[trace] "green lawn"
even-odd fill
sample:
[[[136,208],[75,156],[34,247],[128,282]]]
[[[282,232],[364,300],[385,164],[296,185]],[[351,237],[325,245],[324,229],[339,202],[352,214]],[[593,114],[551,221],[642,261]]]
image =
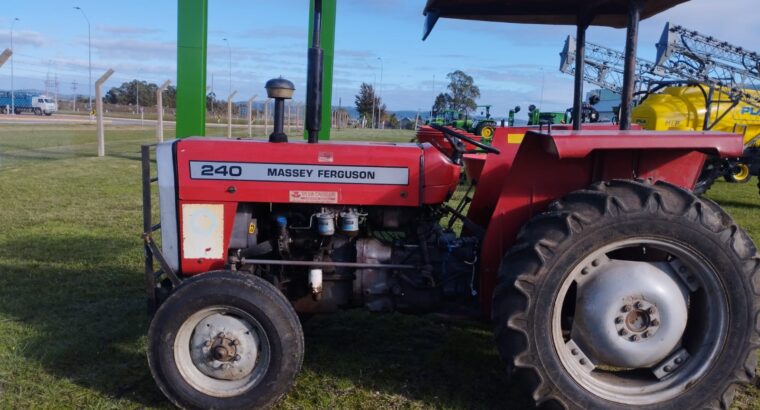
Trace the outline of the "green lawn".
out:
[[[0,360],[0,408],[161,408],[169,406],[149,375],[144,350],[147,322],[142,282],[141,211],[139,144],[153,142],[152,128],[110,128],[107,133],[107,158],[95,158],[95,133],[89,126],[0,126]],[[305,323],[306,353],[304,368],[293,390],[278,407],[285,409],[318,408],[522,408],[526,405],[508,384],[487,323],[443,321],[432,315],[372,314],[357,310],[312,318]],[[708,196],[722,203],[760,244],[760,201],[755,184],[737,185],[717,183]],[[340,130],[336,138],[409,140],[414,134],[409,131]],[[737,401],[743,407],[756,407],[757,388],[748,388]]]

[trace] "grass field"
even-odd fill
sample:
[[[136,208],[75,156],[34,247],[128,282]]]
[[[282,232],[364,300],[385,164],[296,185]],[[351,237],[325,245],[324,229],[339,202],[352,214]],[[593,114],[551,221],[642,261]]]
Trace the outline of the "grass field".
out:
[[[139,144],[153,142],[152,128],[109,128],[106,158],[96,158],[95,132],[88,126],[0,126],[0,333],[0,408],[164,408],[170,406],[155,386],[148,370],[144,350],[147,324],[142,278],[141,214]],[[432,315],[372,314],[359,310],[312,318],[305,323],[306,349],[304,368],[289,396],[278,406],[283,409],[320,408],[451,408],[523,408],[526,404],[508,384],[487,323],[443,321]],[[760,244],[760,197],[754,184],[732,185],[717,183],[708,195],[721,203]],[[409,140],[414,134],[407,131],[338,131],[336,138]],[[759,389],[750,386],[736,401],[740,408],[758,408]]]

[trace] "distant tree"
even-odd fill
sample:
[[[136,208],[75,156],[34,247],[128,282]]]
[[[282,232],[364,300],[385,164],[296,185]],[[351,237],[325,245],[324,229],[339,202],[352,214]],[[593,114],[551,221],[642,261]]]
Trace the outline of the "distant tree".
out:
[[[449,108],[459,111],[471,111],[477,109],[476,99],[480,97],[480,90],[474,83],[473,78],[459,69],[446,75],[450,82],[447,88],[450,93],[446,94],[450,97]]]
[[[448,108],[451,99],[448,94],[440,93],[436,98],[432,108],[433,115],[437,115],[437,114],[442,112]]]
[[[139,92],[139,102],[140,106],[154,106],[156,103],[156,92],[159,87],[155,84],[135,79],[129,82],[122,83],[121,86],[112,88],[106,93],[105,102],[113,104],[128,105],[135,105],[138,101],[137,97]]]
[[[391,113],[387,118],[386,120],[385,120],[387,124],[387,128],[396,129],[400,128],[400,123],[395,113]]]
[[[176,108],[176,97],[177,89],[173,86],[169,86],[164,93],[163,98],[163,103],[164,107],[172,108]]]
[[[213,106],[216,99],[216,94],[212,91],[213,92],[209,92],[206,97],[206,104],[207,110],[212,110],[212,106]]]
[[[371,84],[366,83],[362,83],[359,92],[355,97],[355,105],[360,117],[363,117],[367,119],[369,124],[375,124],[376,115],[381,119],[387,108],[382,103],[379,97],[376,96],[374,88]]]

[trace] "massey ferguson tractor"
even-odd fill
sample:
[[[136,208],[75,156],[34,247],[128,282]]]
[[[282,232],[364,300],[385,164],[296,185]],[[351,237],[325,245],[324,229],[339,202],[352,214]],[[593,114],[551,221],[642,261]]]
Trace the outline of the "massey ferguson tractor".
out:
[[[316,0],[307,87],[307,141],[289,141],[283,130],[283,100],[293,97],[293,84],[281,78],[267,82],[268,96],[276,100],[276,127],[268,141],[252,139],[190,138],[159,144],[156,149],[157,177],[151,176],[151,147],[143,147],[144,200],[147,292],[153,315],[148,336],[148,362],[158,387],[177,407],[197,409],[234,409],[270,407],[288,391],[303,364],[304,340],[298,314],[362,307],[374,311],[430,311],[450,302],[474,305],[494,321],[496,346],[514,383],[522,385],[537,404],[576,409],[667,409],[728,408],[738,386],[753,379],[760,327],[760,260],[748,235],[718,205],[691,192],[707,155],[735,157],[742,153],[742,136],[725,133],[629,130],[638,21],[674,6],[685,0],[427,0],[425,37],[440,18],[576,25],[579,51],[589,24],[627,28],[627,62],[620,129],[598,127],[583,131],[579,121],[571,129],[535,128],[497,128],[490,146],[444,126],[434,130],[453,147],[446,152],[428,143],[318,142],[321,92],[320,0]],[[475,184],[459,205],[448,203],[457,188],[462,165],[479,168]],[[151,184],[158,181],[160,225],[151,221]],[[582,77],[576,77],[574,119],[582,108]],[[467,145],[485,150],[486,156],[468,155]],[[454,231],[444,219],[462,222],[461,232]]]

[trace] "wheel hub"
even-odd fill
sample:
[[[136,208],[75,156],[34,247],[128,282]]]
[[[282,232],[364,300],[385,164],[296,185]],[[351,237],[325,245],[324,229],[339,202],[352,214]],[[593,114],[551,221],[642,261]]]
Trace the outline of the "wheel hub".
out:
[[[240,360],[241,356],[237,354],[236,346],[240,344],[237,339],[232,339],[228,337],[223,333],[221,333],[212,341],[208,341],[207,344],[211,342],[211,348],[210,350],[211,356],[214,360],[222,362],[230,362]]]
[[[623,368],[633,368],[650,367],[667,357],[679,344],[687,322],[687,292],[668,263],[656,263],[614,260],[603,258],[594,261],[586,268],[582,279],[578,281],[576,315],[572,331],[572,338],[596,364],[603,364]]]
[[[615,327],[619,336],[624,339],[633,342],[640,342],[651,337],[655,336],[660,326],[660,315],[655,305],[642,298],[632,297],[630,303],[624,303],[620,308],[620,314],[614,318]]]
[[[220,380],[239,380],[248,376],[253,370],[257,362],[259,341],[255,331],[247,322],[232,316],[220,314],[213,314],[200,321],[195,327],[190,343],[191,351],[191,358],[196,368],[205,375]]]

